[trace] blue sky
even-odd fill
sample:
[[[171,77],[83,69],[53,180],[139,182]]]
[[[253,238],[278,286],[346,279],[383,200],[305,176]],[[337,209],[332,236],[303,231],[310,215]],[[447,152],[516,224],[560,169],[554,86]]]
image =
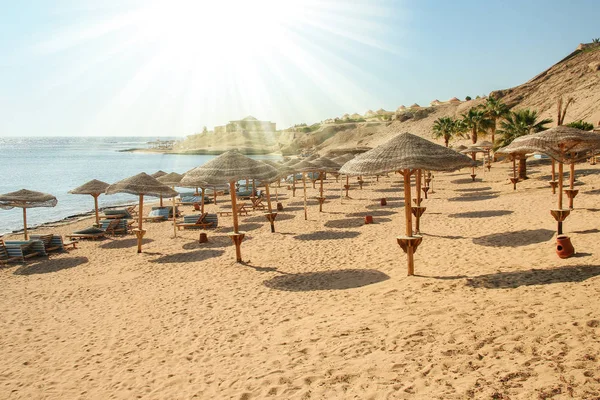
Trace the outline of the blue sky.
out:
[[[521,84],[570,53],[578,44],[599,36],[600,4],[597,0],[577,1],[438,1],[246,0],[149,0],[93,1],[89,0],[25,1],[3,3],[0,26],[0,136],[183,136],[251,114],[260,119],[273,120],[281,128],[303,122],[311,123],[344,114],[382,108],[393,110],[402,104],[427,104],[434,99],[480,95]]]

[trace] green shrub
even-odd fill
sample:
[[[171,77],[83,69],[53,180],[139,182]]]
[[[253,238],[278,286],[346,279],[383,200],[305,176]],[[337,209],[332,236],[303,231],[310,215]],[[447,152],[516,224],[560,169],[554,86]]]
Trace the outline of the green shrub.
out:
[[[584,121],[582,120],[578,120],[580,121],[575,121],[568,124],[567,125],[567,126],[587,131],[593,130],[594,126],[593,124]]]

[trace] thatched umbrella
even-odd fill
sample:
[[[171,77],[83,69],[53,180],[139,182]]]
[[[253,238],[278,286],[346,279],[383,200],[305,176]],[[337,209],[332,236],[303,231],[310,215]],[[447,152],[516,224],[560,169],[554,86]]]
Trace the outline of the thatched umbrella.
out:
[[[403,133],[393,138],[387,142],[359,156],[342,166],[340,173],[351,175],[381,175],[398,170],[404,178],[404,192],[406,227],[406,236],[398,236],[397,241],[401,247],[408,255],[408,275],[414,275],[414,263],[413,254],[422,240],[421,236],[413,236],[412,226],[411,183],[410,176],[417,170],[422,169],[438,171],[450,171],[473,165],[473,161],[464,155],[409,133]]]
[[[320,196],[318,197],[319,205],[319,211],[322,212],[322,206],[325,200],[323,193],[323,180],[325,173],[330,172],[336,172],[340,170],[341,164],[339,164],[326,157],[321,157],[310,162],[316,166],[319,172],[320,184]]]
[[[156,172],[150,175],[150,176],[154,178],[158,178],[162,176],[166,175],[168,174],[164,171],[160,170]],[[163,207],[163,199],[161,195],[159,198],[160,203],[160,207]]]
[[[142,253],[142,239],[146,232],[143,228],[143,209],[144,195],[156,197],[162,196],[167,197],[172,197],[177,196],[177,192],[161,182],[147,174],[142,172],[142,173],[115,183],[109,186],[106,190],[106,194],[127,193],[139,196],[139,211],[138,228],[134,229],[137,239],[137,252]]]
[[[278,187],[280,187],[280,183],[282,178],[284,178],[290,174],[291,173],[293,173],[293,170],[284,164],[271,160],[260,160],[263,162],[273,167],[278,170],[279,174],[277,178],[278,185],[275,188],[276,202],[279,203],[278,200]]]
[[[83,194],[90,195],[94,198],[95,212],[96,226],[99,226],[98,196],[106,191],[109,185],[110,184],[94,179],[70,191],[69,193],[74,194]]]
[[[183,175],[174,172],[167,174],[163,175],[157,178],[158,181],[166,185],[171,186],[172,189],[175,190],[175,186],[177,186],[183,177]],[[173,205],[173,219],[174,237],[177,237],[177,231],[176,220],[177,216],[176,203],[176,197],[174,196],[172,197]]]
[[[465,154],[470,154],[474,162],[476,161],[476,153],[483,152],[485,153],[487,151],[477,146],[473,145],[472,145],[460,151],[460,153]],[[476,164],[474,163],[473,163],[472,168],[472,172],[471,176],[473,181],[475,181],[476,174],[475,173],[475,168]]]
[[[241,243],[245,236],[245,232],[240,232],[238,224],[238,214],[236,204],[236,192],[235,183],[239,180],[247,177],[265,182],[269,182],[277,178],[278,174],[277,170],[269,165],[245,156],[236,151],[229,151],[213,159],[203,165],[193,169],[185,174],[181,182],[184,186],[187,182],[194,181],[203,181],[211,185],[219,185],[226,182],[229,183],[232,206],[234,232],[230,236],[236,248],[236,260],[241,263]],[[268,186],[267,186],[267,196],[269,199]]]
[[[306,172],[313,172],[317,170],[316,166],[309,161],[304,160],[290,167],[294,170],[294,174],[296,171],[302,173],[303,188],[304,206],[304,212],[305,220],[307,220],[307,206],[306,183]]]
[[[490,152],[494,145],[492,142],[486,140],[479,143],[477,145],[484,150],[485,150],[487,158],[487,162],[486,166],[489,172],[491,169],[491,163]]]
[[[354,158],[356,156],[352,153],[346,153],[346,154],[333,158],[332,161],[333,161],[340,165],[343,165]],[[349,197],[349,188],[350,188],[348,175],[346,175],[346,183],[344,186],[346,194],[346,197]]]
[[[562,208],[563,192],[563,163],[570,163],[570,188],[564,191],[569,198],[569,208],[573,208],[573,200],[579,191],[574,189],[574,176],[575,172],[574,163],[586,153],[600,144],[600,135],[565,126],[557,126],[541,132],[523,136],[515,140],[511,145],[516,142],[515,146],[528,146],[551,157],[559,163],[558,180],[558,208],[551,210],[551,213],[558,223],[558,234],[562,235],[562,223],[570,213],[570,210]]]
[[[52,195],[40,192],[27,190],[28,189],[22,189],[17,191],[1,195],[0,196],[0,208],[5,209],[11,209],[15,207],[23,209],[24,237],[26,241],[28,238],[26,211],[27,208],[48,207],[54,207],[57,203],[57,199]]]

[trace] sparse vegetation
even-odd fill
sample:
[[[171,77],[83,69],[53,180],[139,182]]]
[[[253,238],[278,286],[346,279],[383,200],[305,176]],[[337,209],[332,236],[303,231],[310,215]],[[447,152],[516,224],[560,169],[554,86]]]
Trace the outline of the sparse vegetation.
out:
[[[470,96],[466,96],[465,100],[468,101],[470,101],[472,98]]]
[[[514,139],[528,134],[542,131],[548,129],[547,125],[553,122],[552,119],[548,119],[538,120],[538,112],[534,110],[524,109],[514,112],[510,112],[500,124],[500,129],[497,133],[502,134],[502,138],[497,141],[494,148],[499,148],[509,145]],[[525,155],[519,156],[519,179],[527,179],[526,172],[526,162]]]
[[[432,136],[437,139],[443,138],[446,147],[450,146],[449,145],[449,141],[463,130],[463,127],[461,121],[450,117],[442,117],[437,119],[434,123],[432,128],[433,132]]]
[[[586,131],[590,131],[594,129],[594,125],[590,123],[586,122],[582,120],[578,120],[580,121],[575,121],[568,124],[567,125],[567,126],[579,129]]]
[[[462,122],[465,128],[471,131],[471,139],[473,144],[477,144],[477,139],[479,134],[485,134],[487,129],[491,126],[491,121],[492,120],[488,119],[486,111],[484,109],[477,107],[472,107],[466,114],[462,114]]]
[[[596,43],[594,44],[600,43],[600,38],[593,38],[592,41],[592,43]]]

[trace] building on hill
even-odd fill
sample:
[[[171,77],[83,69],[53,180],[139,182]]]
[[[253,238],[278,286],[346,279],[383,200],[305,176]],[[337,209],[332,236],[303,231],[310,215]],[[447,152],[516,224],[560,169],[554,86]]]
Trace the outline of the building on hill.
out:
[[[436,106],[442,104],[439,100],[436,99],[434,100],[430,103],[430,106]]]
[[[255,117],[249,116],[241,120],[229,121],[228,125],[220,126],[215,126],[214,131],[216,133],[232,133],[255,132],[276,132],[276,123],[272,123],[271,121],[258,121]]]
[[[449,100],[447,101],[450,103],[459,103],[461,102],[460,99],[456,98],[458,97],[454,97]]]

